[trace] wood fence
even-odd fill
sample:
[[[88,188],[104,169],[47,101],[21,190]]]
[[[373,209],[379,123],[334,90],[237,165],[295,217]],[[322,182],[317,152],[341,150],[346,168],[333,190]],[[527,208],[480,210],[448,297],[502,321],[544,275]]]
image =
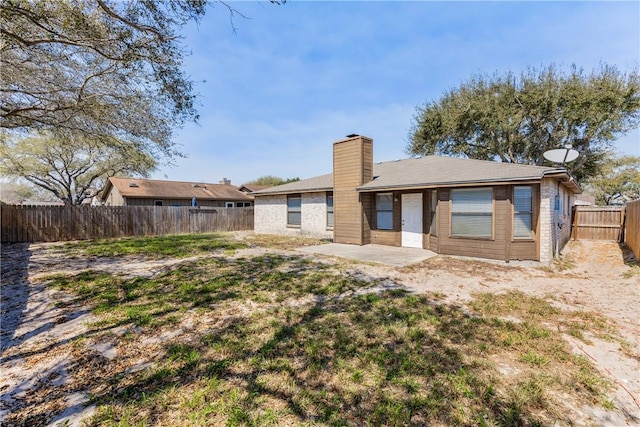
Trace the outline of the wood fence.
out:
[[[625,206],[575,206],[573,211],[572,230],[572,239],[622,241],[624,222]]]
[[[63,241],[134,236],[155,236],[177,234],[243,230],[253,230],[253,207],[235,208],[202,208],[180,207],[140,206],[105,207],[79,206],[20,206],[3,204],[0,209],[1,213],[1,243],[38,242]]]
[[[626,221],[625,243],[633,252],[636,259],[640,259],[640,200],[635,200],[626,204]]]

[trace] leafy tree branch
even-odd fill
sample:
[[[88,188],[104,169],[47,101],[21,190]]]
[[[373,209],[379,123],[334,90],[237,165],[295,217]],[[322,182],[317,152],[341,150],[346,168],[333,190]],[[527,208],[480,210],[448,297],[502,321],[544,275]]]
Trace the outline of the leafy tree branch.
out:
[[[579,157],[566,167],[579,179],[590,177],[597,173],[610,150],[615,139],[637,127],[640,122],[640,78],[637,71],[626,74],[618,71],[615,67],[604,64],[589,74],[573,65],[567,73],[553,64],[540,70],[532,68],[517,75],[513,73],[476,76],[444,94],[440,99],[429,102],[416,109],[407,150],[412,155],[438,154],[543,166],[547,162],[542,155],[547,150],[570,145],[579,152]]]

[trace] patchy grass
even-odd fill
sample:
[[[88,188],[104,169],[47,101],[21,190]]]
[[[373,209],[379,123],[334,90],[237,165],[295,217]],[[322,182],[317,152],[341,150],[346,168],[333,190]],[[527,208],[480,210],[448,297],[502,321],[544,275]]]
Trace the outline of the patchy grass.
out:
[[[128,255],[143,255],[147,257],[160,258],[167,257],[182,258],[216,251],[233,250],[247,247],[248,246],[233,239],[231,235],[219,234],[198,234],[140,237],[116,239],[105,239],[75,242],[63,245],[61,249],[71,255],[109,257]]]
[[[131,322],[137,326],[158,327],[175,322],[175,314],[190,309],[210,310],[237,304],[279,304],[287,300],[313,295],[317,297],[329,297],[370,285],[371,283],[327,272],[327,265],[313,262],[298,256],[270,255],[266,256],[239,259],[211,258],[181,264],[176,268],[152,278],[141,277],[127,278],[94,271],[87,271],[74,275],[52,275],[42,279],[50,286],[75,293],[81,303],[94,307],[94,313],[103,316],[102,326],[114,326]]]
[[[402,273],[415,273],[424,271],[426,273],[434,270],[443,271],[465,277],[481,277],[487,279],[494,278],[496,273],[505,273],[522,272],[523,268],[516,266],[483,260],[438,255],[421,262],[398,268],[398,271]]]
[[[488,293],[477,295],[475,301],[470,305],[484,315],[499,316],[518,319],[525,322],[533,322],[545,326],[550,329],[556,328],[588,343],[590,342],[583,333],[588,332],[599,338],[610,341],[620,339],[616,332],[615,326],[605,317],[598,313],[587,311],[563,311],[553,306],[545,299],[530,296],[518,291],[511,291],[500,295]]]
[[[562,256],[559,258],[554,260],[554,265],[557,271],[563,271],[575,269],[576,265],[575,261],[571,258],[567,256]]]
[[[304,246],[312,246],[329,243],[329,239],[321,239],[309,237],[295,236],[297,237],[288,236],[265,234],[249,234],[243,238],[243,242],[250,245],[269,248],[286,250],[298,248]]]
[[[621,276],[625,279],[629,279],[637,276],[640,277],[640,262],[636,261],[635,260],[633,264],[629,263],[628,263],[630,267],[627,271],[623,272]]]
[[[466,315],[457,307],[434,304],[430,298],[394,291],[333,300],[304,307],[273,306],[267,311],[234,318],[208,332],[165,347],[163,356],[155,367],[134,375],[113,379],[111,388],[93,396],[100,409],[89,425],[122,425],[123,418],[131,425],[169,424],[202,425],[296,425],[308,423],[322,425],[545,425],[572,421],[562,405],[568,394],[579,402],[599,402],[606,386],[586,360],[572,355],[558,333],[528,325]],[[517,364],[521,374],[513,378],[500,377],[491,360],[508,360],[514,354],[522,354]],[[513,336],[513,342],[505,343],[504,336]]]
[[[562,311],[545,300],[517,292],[476,295],[469,309],[445,302],[442,294],[414,295],[400,290],[359,294],[377,283],[346,275],[338,264],[319,263],[297,255],[271,255],[234,259],[220,257],[186,260],[153,277],[131,278],[90,270],[72,275],[55,275],[42,279],[47,284],[75,295],[75,301],[65,301],[64,306],[89,305],[99,320],[90,326],[91,330],[69,343],[71,378],[65,392],[87,391],[98,412],[85,424],[93,426],[198,425],[256,426],[299,425],[367,425],[502,426],[571,425],[576,422],[573,408],[591,405],[614,409],[606,394],[610,384],[600,376],[588,359],[574,355],[562,334],[567,333],[586,342],[590,336],[614,336],[611,324],[598,313]],[[30,397],[29,409],[12,412],[5,421],[12,425],[46,424],[52,415],[43,408],[64,407],[65,394],[58,389]],[[300,245],[300,239],[251,235],[239,243],[230,235],[210,235],[221,250],[233,250],[237,244],[285,249]],[[430,260],[417,268],[451,268],[462,277],[472,274],[489,277],[497,269],[510,271],[514,268],[467,260]],[[194,236],[176,236],[176,244],[186,246],[174,255],[162,255],[152,242],[125,243],[126,249],[146,256],[185,256]],[[95,343],[112,343],[119,355],[110,361],[95,351]],[[321,242],[314,239],[302,239],[312,245]],[[90,244],[75,252],[86,254]]]
[[[156,277],[131,279],[93,271],[67,276],[49,276],[47,284],[75,293],[79,302],[90,305],[101,320],[95,327],[107,339],[115,326],[131,331],[117,339],[119,359],[86,368],[96,380],[87,385],[99,410],[87,424],[106,426],[160,425],[416,425],[505,426],[571,424],[573,419],[564,402],[571,400],[574,405],[594,404],[611,405],[604,397],[608,386],[588,361],[573,354],[554,323],[570,319],[579,320],[586,331],[599,325],[597,316],[577,318],[539,299],[517,292],[478,295],[472,305],[473,313],[442,302],[438,295],[412,295],[399,290],[354,296],[353,292],[376,284],[339,274],[325,263],[317,263],[298,256],[273,255],[240,259],[215,258],[183,263]],[[128,369],[142,358],[152,364],[139,371]],[[498,368],[507,363],[514,373],[506,375]],[[77,353],[86,352],[86,344],[78,344]],[[158,340],[164,333],[173,333],[169,339]]]

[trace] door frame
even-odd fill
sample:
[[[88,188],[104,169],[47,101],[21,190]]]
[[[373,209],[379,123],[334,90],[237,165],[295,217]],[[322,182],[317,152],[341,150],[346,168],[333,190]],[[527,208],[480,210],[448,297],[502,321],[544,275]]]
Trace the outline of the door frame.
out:
[[[423,241],[424,233],[423,214],[424,198],[422,192],[416,193],[407,193],[401,194],[401,247],[413,247],[423,249],[424,245]],[[420,204],[410,211],[408,202],[412,198],[416,199]],[[412,215],[416,221],[406,221],[408,217],[404,215]],[[412,225],[419,227],[420,228],[413,228]],[[404,204],[406,200],[408,204]]]

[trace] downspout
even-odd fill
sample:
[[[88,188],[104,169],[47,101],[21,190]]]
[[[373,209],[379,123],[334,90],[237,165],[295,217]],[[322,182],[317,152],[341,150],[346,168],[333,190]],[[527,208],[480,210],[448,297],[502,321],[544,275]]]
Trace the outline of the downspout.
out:
[[[558,237],[559,219],[560,197],[559,190],[560,183],[559,180],[556,180],[557,186],[557,193],[555,197],[554,204],[554,238],[555,242],[554,255],[554,259],[559,258],[559,239]]]

